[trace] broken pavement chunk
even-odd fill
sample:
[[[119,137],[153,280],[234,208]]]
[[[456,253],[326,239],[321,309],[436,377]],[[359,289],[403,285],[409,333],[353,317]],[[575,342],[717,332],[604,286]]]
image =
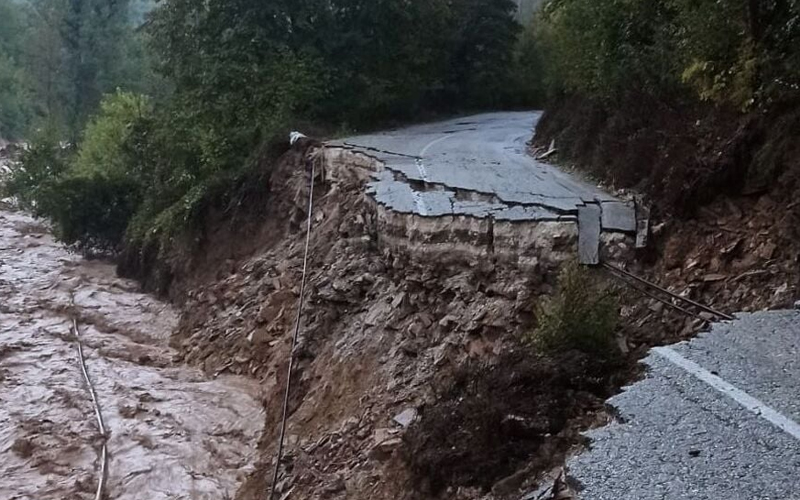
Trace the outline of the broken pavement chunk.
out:
[[[588,265],[598,265],[600,262],[599,252],[601,225],[601,211],[599,206],[591,204],[579,208],[579,260],[581,264]]]
[[[415,420],[417,416],[417,412],[415,408],[408,408],[393,418],[394,422],[395,422],[404,428],[407,428]]]
[[[619,231],[629,233],[633,233],[637,231],[636,214],[635,208],[623,202],[605,202],[601,204],[602,214],[602,229],[612,231]]]

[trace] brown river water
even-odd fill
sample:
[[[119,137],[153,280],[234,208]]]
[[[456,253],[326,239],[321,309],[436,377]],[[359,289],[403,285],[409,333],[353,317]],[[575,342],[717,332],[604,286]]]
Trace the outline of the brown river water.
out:
[[[72,310],[80,325],[88,372],[94,384],[110,438],[106,498],[118,500],[215,499],[230,498],[254,464],[256,447],[263,425],[262,400],[257,382],[227,375],[211,379],[198,370],[173,362],[175,353],[167,344],[177,320],[177,312],[168,305],[137,291],[136,283],[118,278],[110,264],[82,259],[55,242],[45,226],[23,213],[0,209],[0,500],[93,499],[99,476],[100,439],[92,403],[82,376],[74,337],[70,331]]]

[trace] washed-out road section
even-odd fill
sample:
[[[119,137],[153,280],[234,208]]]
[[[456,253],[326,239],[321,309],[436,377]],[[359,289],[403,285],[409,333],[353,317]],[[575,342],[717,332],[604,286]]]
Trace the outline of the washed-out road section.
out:
[[[370,186],[371,193],[378,202],[397,212],[425,216],[464,215],[482,218],[490,216],[498,220],[577,221],[579,207],[594,204],[605,209],[607,229],[635,231],[635,217],[631,208],[593,185],[552,165],[536,161],[528,152],[528,144],[541,112],[507,112],[477,115],[350,138],[332,143],[359,150],[376,157],[385,165],[385,169],[378,172]]]
[[[0,472],[0,498],[7,500],[92,499],[97,484],[100,440],[92,404],[81,374],[74,337],[70,334],[70,317],[74,311],[81,328],[89,374],[94,382],[110,436],[107,497],[117,500],[218,499],[230,497],[252,467],[256,445],[264,425],[261,398],[256,382],[227,376],[210,379],[201,372],[172,362],[175,353],[167,343],[178,316],[174,310],[153,298],[137,292],[135,283],[116,278],[113,267],[98,261],[86,261],[62,248],[37,221],[19,212],[0,210]]]
[[[590,449],[569,461],[569,472],[583,500],[616,500],[622,498],[646,500],[800,500],[800,311],[774,311],[738,315],[736,321],[717,324],[711,331],[690,342],[655,349],[645,361],[649,371],[645,378],[609,401],[619,414],[619,422],[589,433]]]

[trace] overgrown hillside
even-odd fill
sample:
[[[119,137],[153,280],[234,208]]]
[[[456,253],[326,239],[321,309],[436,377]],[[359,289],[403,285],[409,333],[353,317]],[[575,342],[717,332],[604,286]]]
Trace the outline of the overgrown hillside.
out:
[[[719,194],[752,195],[778,190],[776,196],[788,200],[796,194],[800,156],[790,137],[800,117],[800,4],[794,1],[730,2],[672,0],[666,2],[561,0],[548,3],[540,16],[537,32],[546,65],[551,97],[536,136],[542,144],[555,139],[562,158],[576,163],[617,188],[641,188],[668,214],[687,215]]]
[[[27,5],[3,4],[13,28],[8,42],[0,38],[0,59],[7,51],[15,65],[14,75],[0,75],[15,84],[0,90],[0,99],[11,99],[19,108],[4,107],[0,122],[12,135],[29,137],[31,145],[9,187],[23,204],[55,222],[56,233],[67,243],[110,252],[163,253],[177,239],[193,239],[211,206],[233,211],[260,176],[260,158],[275,157],[274,142],[283,142],[292,128],[318,134],[373,127],[473,109],[526,106],[542,99],[538,79],[528,77],[537,60],[529,36],[517,22],[514,0],[367,1],[363,0],[219,1],[167,0],[146,14],[149,4],[127,0],[107,5],[93,0],[61,0],[57,2],[34,1]],[[31,51],[19,48],[35,43],[48,43]]]
[[[555,141],[560,162],[576,166],[610,187],[642,191],[653,206],[651,250],[641,253],[637,267],[653,279],[722,309],[737,310],[790,307],[800,291],[800,203],[800,150],[794,137],[800,128],[800,3],[790,0],[716,2],[673,0],[667,2],[560,0],[547,3],[537,22],[536,37],[547,73],[550,97],[535,137],[543,148]]]

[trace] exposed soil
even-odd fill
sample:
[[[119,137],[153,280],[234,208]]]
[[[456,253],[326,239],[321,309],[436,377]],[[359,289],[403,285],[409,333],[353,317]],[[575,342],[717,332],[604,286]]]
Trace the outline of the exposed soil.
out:
[[[371,158],[350,154],[338,165],[320,164],[312,239],[308,298],[297,355],[296,383],[291,394],[287,454],[278,489],[285,498],[465,498],[501,498],[534,486],[581,441],[580,430],[609,420],[603,402],[637,371],[632,363],[644,342],[619,337],[627,357],[605,364],[574,352],[548,358],[537,356],[521,339],[536,326],[534,307],[540,297],[553,293],[560,265],[574,255],[568,243],[574,232],[553,227],[542,232],[540,242],[519,255],[455,240],[482,241],[483,233],[456,229],[461,222],[407,216],[402,232],[395,217],[381,219],[380,208],[364,194]],[[262,381],[267,401],[281,400],[299,289],[308,180],[308,151],[293,151],[284,157],[272,175],[270,197],[259,224],[249,219],[237,227],[213,218],[203,239],[211,245],[192,261],[215,272],[186,273],[193,278],[173,285],[185,291],[182,318],[173,342],[184,361],[202,367],[208,374],[246,374]],[[264,497],[274,458],[280,407],[268,404],[260,462],[236,498],[247,500]]]
[[[772,110],[745,115],[694,103],[664,103],[645,96],[629,96],[611,112],[603,106],[573,96],[554,103],[544,115],[537,131],[537,142],[544,146],[554,139],[559,150],[559,163],[574,163],[611,187],[634,188],[646,193],[653,208],[653,237],[649,249],[628,267],[680,293],[730,313],[791,306],[800,291],[800,205],[797,201],[800,184],[800,147],[792,137],[800,122],[800,107],[790,103],[776,104]],[[673,329],[679,339],[695,331],[688,319],[684,328]],[[654,318],[662,315],[660,304],[647,303]]]
[[[580,431],[613,419],[602,402],[638,374],[634,363],[650,346],[690,337],[705,325],[624,288],[620,289],[623,323],[618,340],[623,357],[609,363],[574,352],[542,358],[521,341],[536,325],[534,304],[554,291],[559,267],[570,257],[574,234],[554,226],[524,233],[535,243],[524,250],[502,251],[503,241],[475,246],[485,235],[484,228],[457,218],[425,219],[383,213],[364,193],[372,159],[352,154],[336,166],[321,161],[310,144],[285,154],[274,170],[263,164],[266,189],[231,211],[226,206],[209,212],[203,233],[177,245],[167,257],[145,252],[127,255],[122,267],[150,286],[166,293],[183,309],[172,343],[177,359],[199,367],[209,376],[244,375],[260,380],[267,408],[257,464],[235,496],[240,500],[261,499],[267,491],[275,450],[282,394],[300,283],[309,161],[319,161],[308,292],[292,393],[286,456],[278,486],[281,498],[460,499],[510,498],[532,488],[582,442]],[[719,114],[721,140],[709,142],[688,125],[696,115],[642,113],[650,103],[630,111],[640,117],[634,122],[574,102],[541,122],[541,141],[555,137],[562,156],[591,164],[593,174],[618,187],[640,187],[656,202],[651,249],[633,257],[625,241],[611,241],[611,257],[625,261],[631,270],[727,312],[789,305],[797,294],[796,224],[777,190],[766,196],[747,163],[759,156],[747,147],[763,139],[749,120],[727,122]],[[32,446],[22,440],[13,446],[16,454],[26,455]],[[673,137],[653,133],[654,126],[666,124]],[[686,169],[673,158],[701,158]],[[659,224],[674,212],[685,220]],[[138,416],[138,409],[125,409],[121,414]],[[712,200],[708,193],[726,194]]]

